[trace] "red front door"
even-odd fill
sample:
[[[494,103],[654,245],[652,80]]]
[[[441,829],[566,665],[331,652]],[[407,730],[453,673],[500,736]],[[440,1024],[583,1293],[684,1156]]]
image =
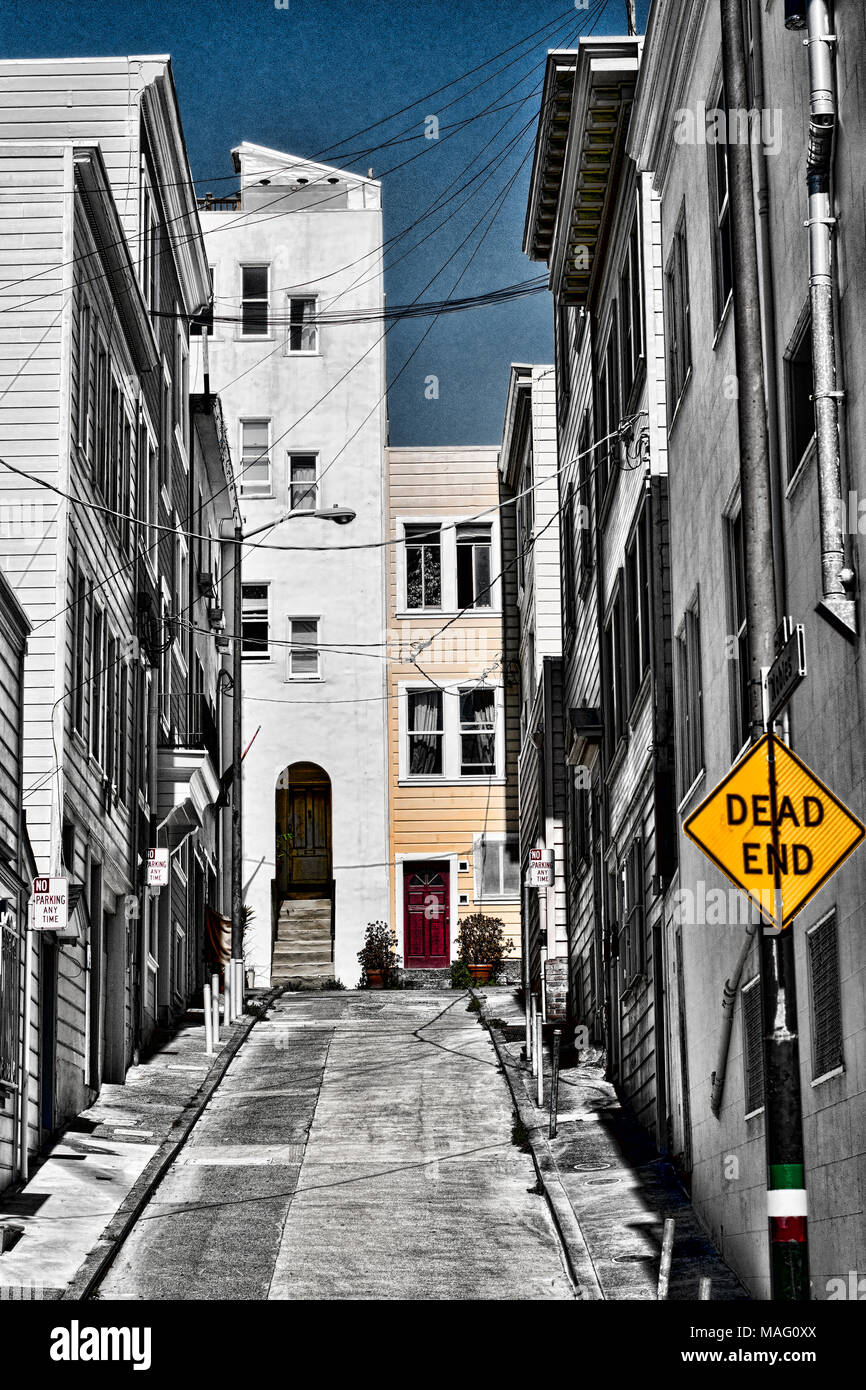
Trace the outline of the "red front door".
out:
[[[447,863],[426,862],[404,865],[404,924],[405,936],[404,955],[406,968],[446,968],[450,961],[450,926],[449,871]]]

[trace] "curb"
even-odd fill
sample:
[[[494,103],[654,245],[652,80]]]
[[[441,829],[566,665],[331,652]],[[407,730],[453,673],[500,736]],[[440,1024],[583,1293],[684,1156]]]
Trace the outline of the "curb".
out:
[[[558,1169],[547,1138],[539,1121],[537,1108],[527,1093],[524,1075],[507,1055],[504,1048],[504,1039],[499,1030],[487,1024],[488,1030],[512,1097],[515,1108],[525,1129],[538,1179],[545,1196],[565,1253],[567,1262],[579,1299],[589,1301],[605,1300],[605,1296],[578,1220],[560,1180]]]
[[[212,1064],[199,1089],[175,1121],[168,1135],[146,1165],[92,1249],[60,1296],[61,1301],[84,1301],[90,1298],[110,1267],[140,1214],[188,1138],[235,1056],[262,1014],[284,991],[285,986],[278,986],[261,999],[255,1001],[256,1013],[242,1020],[240,1027],[233,1032]]]

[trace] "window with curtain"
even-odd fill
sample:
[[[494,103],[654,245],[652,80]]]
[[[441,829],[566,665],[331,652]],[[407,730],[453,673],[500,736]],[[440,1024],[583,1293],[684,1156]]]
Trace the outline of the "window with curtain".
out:
[[[288,351],[292,353],[318,353],[318,331],[316,320],[317,300],[313,297],[289,297]]]
[[[317,460],[315,454],[290,454],[289,459],[290,491],[290,511],[315,511],[318,503],[317,494]]]
[[[490,524],[468,523],[457,527],[456,538],[457,562],[457,602],[460,609],[472,607],[479,608],[491,607],[491,542],[492,528]]]
[[[425,608],[442,608],[441,567],[441,532],[438,524],[412,524],[405,526],[406,565],[406,605],[408,609]]]
[[[443,695],[441,691],[433,689],[408,692],[408,770],[410,776],[426,776],[441,775],[443,771]]]
[[[320,664],[318,642],[318,618],[292,618],[290,622],[290,636],[291,646],[289,656],[289,679],[314,679],[320,675]]]
[[[460,776],[479,776],[494,775],[496,771],[495,742],[495,704],[493,689],[477,688],[459,691],[461,753]]]

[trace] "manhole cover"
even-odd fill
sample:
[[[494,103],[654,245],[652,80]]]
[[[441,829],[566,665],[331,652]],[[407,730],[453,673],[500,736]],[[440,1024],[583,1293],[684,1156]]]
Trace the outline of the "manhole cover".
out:
[[[626,1262],[653,1262],[657,1257],[651,1253],[635,1253],[633,1254],[626,1254],[613,1257],[613,1262],[621,1263]]]
[[[586,1185],[618,1184],[622,1180],[618,1177],[608,1177],[606,1178],[602,1178],[588,1179]]]
[[[607,1163],[588,1164],[580,1164],[574,1165],[574,1171],[599,1171],[611,1168],[611,1164]]]

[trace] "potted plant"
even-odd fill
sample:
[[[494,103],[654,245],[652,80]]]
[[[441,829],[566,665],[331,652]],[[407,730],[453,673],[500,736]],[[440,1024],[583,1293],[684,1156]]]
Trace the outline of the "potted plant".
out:
[[[498,975],[502,967],[504,958],[512,949],[506,938],[504,924],[501,919],[490,917],[482,913],[474,913],[458,922],[457,959],[464,963],[476,984],[485,983]]]
[[[399,956],[396,949],[396,937],[386,922],[376,921],[366,925],[364,944],[357,957],[362,969],[360,986],[379,989],[388,987],[399,964]]]

